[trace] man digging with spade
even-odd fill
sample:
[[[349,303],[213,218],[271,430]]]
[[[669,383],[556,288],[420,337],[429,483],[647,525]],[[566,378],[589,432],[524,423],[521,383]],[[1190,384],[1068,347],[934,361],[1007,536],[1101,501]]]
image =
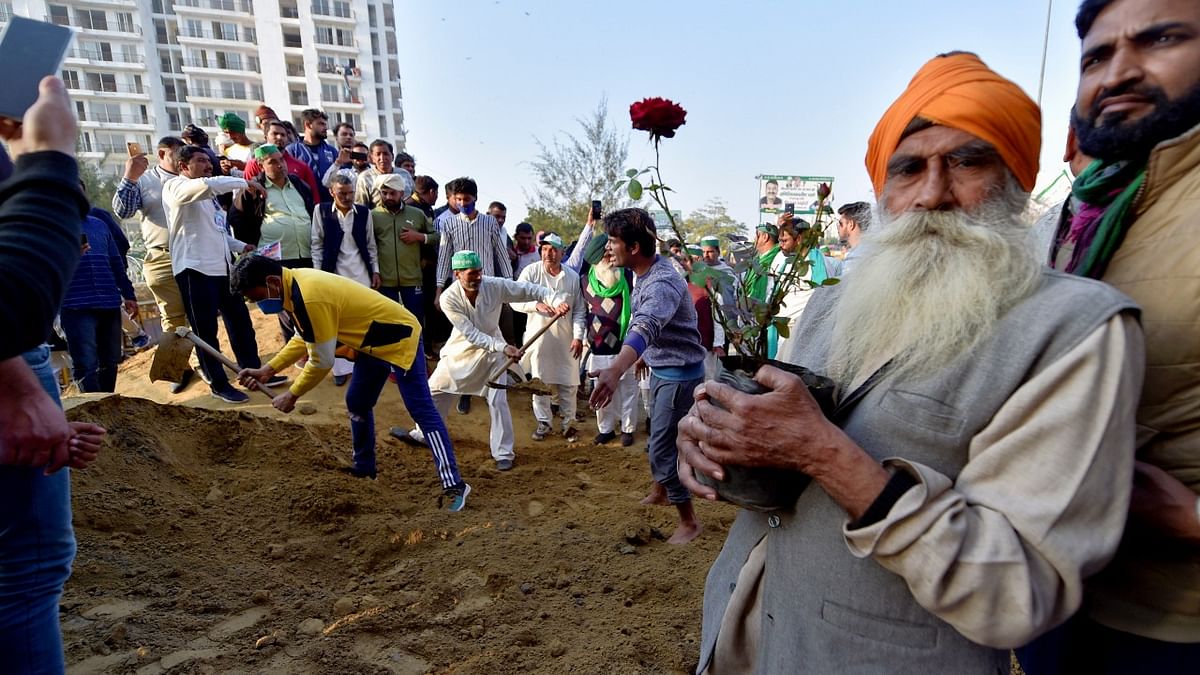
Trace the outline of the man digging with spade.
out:
[[[283,268],[279,262],[257,254],[240,257],[231,274],[231,289],[256,303],[265,314],[289,313],[297,333],[264,367],[239,371],[238,379],[247,388],[266,381],[307,354],[309,359],[289,390],[275,397],[272,405],[283,412],[291,412],[300,396],[314,388],[333,366],[335,350],[340,342],[357,350],[353,375],[345,398],[351,426],[354,466],[347,472],[356,477],[376,479],[374,407],[391,371],[395,374],[397,386],[409,414],[424,431],[450,511],[461,511],[472,488],[459,475],[453,447],[443,420],[433,403],[427,382],[420,324],[404,306],[353,280],[318,270]]]
[[[480,254],[469,250],[460,250],[452,255],[451,266],[456,280],[440,295],[441,308],[453,327],[452,333],[441,351],[441,358],[428,383],[442,420],[460,395],[485,396],[489,405],[491,453],[499,471],[512,470],[514,457],[512,421],[505,388],[488,387],[489,378],[496,376],[503,382],[507,373],[496,374],[504,356],[516,362],[522,355],[522,349],[505,343],[499,328],[500,309],[505,302],[540,302],[553,307],[555,316],[565,315],[572,309],[553,289],[500,277],[483,276]],[[428,430],[415,418],[419,428],[410,431],[393,427],[390,435],[410,444],[426,444]]]

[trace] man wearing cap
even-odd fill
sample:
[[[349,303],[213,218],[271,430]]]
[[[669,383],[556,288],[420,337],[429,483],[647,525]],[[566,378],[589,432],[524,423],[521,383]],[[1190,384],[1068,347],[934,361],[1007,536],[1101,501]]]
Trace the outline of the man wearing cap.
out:
[[[266,142],[283,151],[283,158],[288,174],[303,180],[312,195],[314,204],[322,201],[321,193],[318,188],[316,179],[308,165],[284,150],[287,146],[290,138],[290,133],[284,123],[278,120],[269,120],[264,123]],[[243,177],[248,181],[255,179],[263,171],[259,162],[255,156],[247,162],[243,172]]]
[[[560,320],[554,308],[542,301],[512,303],[513,311],[529,315],[526,331],[533,334],[554,320],[553,325],[525,353],[522,364],[527,373],[556,389],[554,396],[534,394],[532,398],[534,415],[538,423],[532,439],[540,441],[553,432],[553,417],[552,404],[557,404],[561,418],[561,427],[564,438],[570,442],[578,441],[578,431],[573,427],[579,381],[579,361],[583,351],[583,339],[586,333],[585,316],[586,304],[582,298],[579,274],[562,265],[563,242],[560,236],[552,233],[543,238],[540,245],[542,263],[527,266],[517,281],[551,289],[560,300],[570,306],[570,315]]]
[[[424,325],[425,300],[422,287],[421,245],[437,245],[441,237],[434,229],[431,220],[419,209],[405,203],[412,189],[400,173],[377,176],[380,202],[372,211],[373,235],[376,240],[381,281],[380,292],[391,299],[401,303]]]
[[[512,422],[505,389],[487,386],[491,378],[502,384],[508,381],[507,374],[497,372],[507,359],[519,360],[523,352],[503,340],[498,323],[502,303],[539,301],[553,307],[556,314],[562,315],[570,312],[570,305],[560,300],[552,289],[502,277],[483,276],[480,255],[474,251],[459,250],[450,258],[455,280],[442,294],[441,307],[453,327],[451,334],[441,351],[441,358],[429,381],[435,404],[444,419],[459,395],[485,396],[489,405],[491,454],[499,471],[512,470],[514,459]],[[411,444],[425,444],[424,429],[419,428],[408,431],[396,427],[390,431],[393,436]]]
[[[335,176],[332,191],[333,203],[323,203],[314,208],[311,228],[312,236],[311,249],[314,268],[349,278],[364,286],[377,290],[381,284],[377,246],[369,209],[353,202],[355,188],[345,176]],[[335,386],[343,386],[353,371],[353,363],[340,357],[333,364]]]
[[[712,269],[723,276],[719,277],[710,277],[707,281],[708,289],[716,293],[717,300],[722,307],[734,305],[735,299],[735,289],[736,279],[734,271],[721,257],[719,237],[709,234],[700,240],[701,260]],[[718,308],[713,306],[714,341],[710,356],[706,360],[706,379],[713,379],[716,375],[719,359],[725,355],[726,343],[724,329],[717,320]]]
[[[762,302],[768,301],[774,291],[776,281],[785,270],[787,263],[787,256],[782,254],[778,241],[779,235],[777,226],[767,223],[762,223],[756,228],[755,247],[758,265],[747,268],[741,280],[748,296]],[[778,332],[773,323],[767,328],[768,340],[768,358],[775,358],[778,342]]]
[[[257,199],[245,194],[235,199],[229,213],[229,221],[235,236],[260,248],[274,244],[278,244],[278,255],[270,255],[287,267],[313,267],[311,254],[313,195],[304,181],[288,173],[283,152],[272,143],[256,147],[253,160],[262,167],[262,175],[246,180],[262,185],[266,193],[265,199]]]
[[[272,405],[283,412],[290,412],[298,399],[317,385],[330,368],[339,342],[357,351],[353,380],[346,394],[353,448],[353,465],[348,471],[352,476],[374,480],[377,476],[374,408],[391,372],[394,377],[407,412],[424,429],[443,491],[443,498],[449,500],[448,510],[461,511],[472,488],[459,475],[453,446],[443,420],[431,401],[421,344],[421,328],[414,316],[397,303],[350,280],[318,270],[283,268],[278,262],[257,254],[243,257],[235,267],[231,281],[232,288],[258,304],[263,313],[288,313],[298,332],[264,367],[239,371],[239,379],[246,387],[269,381],[279,371],[296,363],[303,355],[308,357],[301,373],[287,391],[277,395]]]
[[[1011,650],[1064,621],[1081,605],[1084,578],[1102,568],[1114,552],[1124,527],[1133,467],[1134,414],[1142,376],[1142,336],[1134,302],[1108,286],[1038,266],[1027,245],[1029,229],[1020,216],[1038,173],[1040,110],[1019,87],[992,71],[975,55],[956,51],[926,63],[878,124],[869,141],[866,162],[884,222],[867,233],[860,263],[843,283],[815,291],[797,327],[798,363],[835,381],[835,408],[825,416],[799,377],[765,365],[755,377],[769,392],[751,396],[716,382],[705,383],[679,428],[680,476],[696,495],[715,500],[717,493],[693,479],[693,468],[718,481],[730,477],[724,466],[749,466],[788,470],[812,477],[795,501],[769,513],[741,510],[706,581],[699,672],[1008,673]]]
[[[257,128],[264,134],[264,139],[267,135],[269,122],[279,120],[278,116],[272,108],[262,103],[256,110],[254,116],[254,122]]]
[[[227,112],[218,119],[218,127],[228,135],[232,143],[223,149],[221,167],[224,172],[228,173],[235,169],[244,170],[246,162],[251,159],[255,143],[245,134],[246,122],[234,112]]]

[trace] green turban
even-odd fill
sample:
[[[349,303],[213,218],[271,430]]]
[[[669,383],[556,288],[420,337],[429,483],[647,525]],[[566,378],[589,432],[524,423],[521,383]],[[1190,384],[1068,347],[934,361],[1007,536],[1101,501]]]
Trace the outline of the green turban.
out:
[[[597,265],[603,257],[608,238],[606,232],[598,232],[592,236],[584,250],[584,258],[587,263],[591,265]]]
[[[256,160],[263,160],[268,156],[275,153],[280,152],[279,148],[275,145],[271,144],[266,144],[256,147],[253,153]]]
[[[452,259],[452,269],[456,271],[461,270],[478,269],[482,267],[481,260],[479,254],[474,251],[468,250],[461,250],[453,254]]]
[[[239,117],[236,113],[228,112],[218,118],[218,124],[219,128],[226,131],[230,131],[238,133],[244,133],[246,128],[246,122]]]
[[[698,256],[702,255],[702,248],[698,245],[688,244],[686,248],[688,254],[694,256]]]
[[[703,247],[709,247],[720,248],[720,242],[718,237],[710,235],[703,237],[700,241],[700,245]]]

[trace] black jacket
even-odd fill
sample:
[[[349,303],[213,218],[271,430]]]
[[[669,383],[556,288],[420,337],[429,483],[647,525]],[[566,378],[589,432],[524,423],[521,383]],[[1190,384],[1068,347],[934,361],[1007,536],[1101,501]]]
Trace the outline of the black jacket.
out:
[[[228,220],[234,236],[241,241],[250,244],[259,245],[261,236],[261,229],[265,214],[265,198],[260,198],[245,192],[242,199],[242,209],[238,208],[236,199],[228,210]],[[311,219],[314,206],[313,198],[309,187],[298,177],[288,174],[288,179],[301,196],[304,202],[308,214]],[[253,181],[265,187],[267,179],[265,173],[257,175]]]

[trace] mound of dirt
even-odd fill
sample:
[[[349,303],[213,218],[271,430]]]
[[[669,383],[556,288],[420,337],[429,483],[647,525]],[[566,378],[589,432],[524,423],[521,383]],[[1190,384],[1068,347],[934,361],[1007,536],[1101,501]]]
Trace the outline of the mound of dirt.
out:
[[[94,467],[72,475],[79,556],[62,602],[64,632],[70,673],[186,673],[683,672],[694,668],[697,656],[703,580],[735,513],[728,505],[697,504],[706,532],[689,547],[672,547],[661,540],[674,526],[674,510],[637,504],[650,483],[643,448],[572,446],[558,438],[541,443],[517,440],[518,468],[498,474],[486,448],[487,412],[479,399],[471,415],[449,420],[464,478],[474,486],[466,511],[454,514],[437,510],[440,491],[428,453],[384,440],[379,445],[379,481],[356,480],[336,470],[348,464],[348,431],[339,390],[326,382],[317,393],[321,415],[278,419],[264,400],[252,410],[204,409],[115,396],[75,403],[68,416],[106,425],[111,441]],[[404,417],[392,388],[380,403],[380,435]],[[528,439],[532,424],[526,397],[511,398],[518,439]],[[585,439],[595,432],[593,423],[584,423]]]

